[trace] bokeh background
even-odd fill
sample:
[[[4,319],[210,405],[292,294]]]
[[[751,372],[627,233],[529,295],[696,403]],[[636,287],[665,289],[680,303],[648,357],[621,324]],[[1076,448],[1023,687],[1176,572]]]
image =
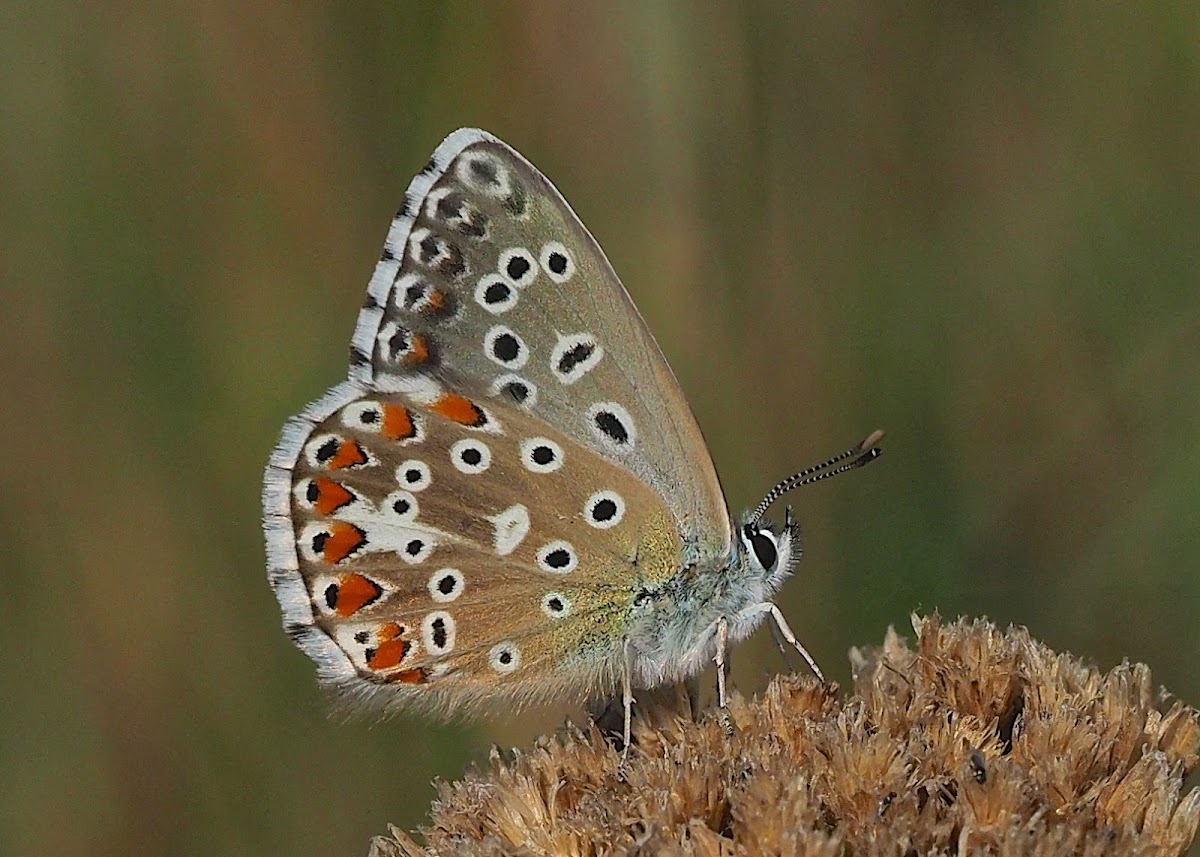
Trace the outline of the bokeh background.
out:
[[[331,721],[311,665],[284,637],[265,575],[258,521],[260,472],[283,420],[344,375],[347,340],[392,213],[410,177],[452,128],[478,124],[512,143],[553,179],[600,240],[672,362],[704,429],[734,507],[751,506],[775,479],[885,427],[887,455],[871,468],[792,497],[805,526],[807,555],[781,600],[792,625],[834,679],[848,680],[848,648],[877,641],[913,609],[991,616],[1108,667],[1126,658],[1148,662],[1163,686],[1200,704],[1200,9],[1194,1],[1112,4],[924,2],[828,3],[170,3],[8,4],[0,14],[0,264],[5,371],[0,374],[0,531],[8,548],[0,575],[0,853],[16,855],[361,854],[386,824],[417,825],[433,795],[432,777],[456,777],[494,742],[522,744],[560,724],[563,710],[464,725]],[[764,631],[735,654],[737,686],[752,692],[782,666]]]

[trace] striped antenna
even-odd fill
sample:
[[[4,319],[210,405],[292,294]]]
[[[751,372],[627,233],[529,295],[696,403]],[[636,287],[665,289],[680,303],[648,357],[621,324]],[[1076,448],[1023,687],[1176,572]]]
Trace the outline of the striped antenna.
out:
[[[807,468],[784,479],[770,490],[756,509],[750,520],[751,525],[757,526],[768,508],[783,495],[801,486],[814,483],[866,465],[880,456],[883,452],[876,445],[884,435],[883,431],[877,429],[860,443],[821,463]]]

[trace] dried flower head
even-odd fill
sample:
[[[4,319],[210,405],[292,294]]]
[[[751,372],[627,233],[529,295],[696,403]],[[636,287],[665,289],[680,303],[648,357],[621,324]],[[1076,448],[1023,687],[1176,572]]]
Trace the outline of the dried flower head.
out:
[[[661,855],[868,855],[983,854],[1006,855],[1183,855],[1195,838],[1200,820],[1200,788],[1183,795],[1183,781],[1200,759],[1200,713],[1153,693],[1148,667],[1125,663],[1104,674],[1068,655],[1056,654],[1019,627],[1003,631],[984,621],[943,624],[938,617],[914,617],[915,650],[891,630],[880,649],[852,653],[855,693],[839,701],[837,689],[794,677],[780,677],[755,701],[731,700],[735,734],[729,738],[711,714],[696,720],[663,707],[642,712],[624,776],[618,776],[618,754],[597,728],[570,728],[505,761],[494,752],[491,768],[441,788],[421,845],[398,829],[372,842],[371,857],[442,855],[579,855],[641,853]]]

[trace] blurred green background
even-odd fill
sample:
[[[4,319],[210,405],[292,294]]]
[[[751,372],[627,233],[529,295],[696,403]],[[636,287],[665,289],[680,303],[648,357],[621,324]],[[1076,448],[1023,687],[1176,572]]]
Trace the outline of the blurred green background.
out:
[[[521,744],[561,723],[561,710],[462,725],[331,721],[311,664],[285,638],[265,575],[258,521],[260,472],[284,419],[344,376],[348,337],[391,217],[411,176],[452,128],[477,124],[513,144],[555,181],[604,246],[687,389],[735,508],[752,505],[773,481],[884,426],[887,455],[869,469],[794,495],[808,554],[780,601],[793,626],[834,679],[848,681],[847,648],[877,641],[913,609],[991,616],[1108,667],[1124,658],[1149,662],[1159,682],[1194,705],[1200,697],[1200,6],[1192,2],[1111,4],[1009,3],[220,3],[8,4],[0,16],[0,198],[4,344],[0,525],[11,550],[0,576],[5,616],[0,625],[0,853],[16,855],[365,854],[369,835],[420,822],[437,776],[456,777],[494,741]],[[753,691],[782,666],[764,631],[734,655],[737,686]]]

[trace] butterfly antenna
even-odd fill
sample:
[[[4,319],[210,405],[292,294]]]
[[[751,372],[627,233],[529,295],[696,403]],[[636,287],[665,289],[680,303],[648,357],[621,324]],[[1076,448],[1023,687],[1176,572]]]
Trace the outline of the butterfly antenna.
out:
[[[860,443],[821,463],[807,468],[784,479],[770,490],[756,509],[750,519],[752,524],[757,525],[769,507],[783,495],[801,486],[814,483],[866,465],[880,456],[883,452],[876,445],[884,435],[883,430],[876,430]]]

